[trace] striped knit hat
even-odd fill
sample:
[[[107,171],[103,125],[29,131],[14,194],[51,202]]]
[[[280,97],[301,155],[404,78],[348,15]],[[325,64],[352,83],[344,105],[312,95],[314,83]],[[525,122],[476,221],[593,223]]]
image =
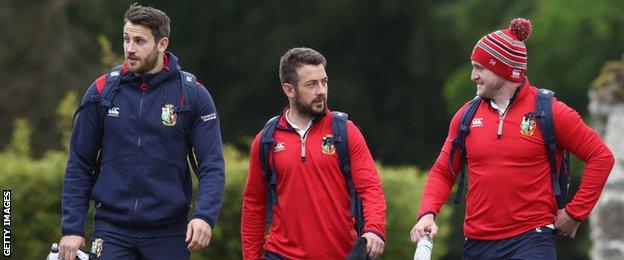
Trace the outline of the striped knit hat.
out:
[[[479,40],[473,50],[470,59],[479,63],[503,78],[510,81],[519,82],[523,80],[527,66],[527,50],[523,41],[527,39],[531,34],[532,28],[530,21],[523,18],[517,18],[512,20],[508,29],[496,31],[486,35]]]

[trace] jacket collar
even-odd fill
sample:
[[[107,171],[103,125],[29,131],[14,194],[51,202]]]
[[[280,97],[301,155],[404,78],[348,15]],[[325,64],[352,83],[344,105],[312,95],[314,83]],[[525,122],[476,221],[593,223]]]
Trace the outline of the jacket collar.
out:
[[[280,129],[291,130],[295,130],[288,122],[286,119],[286,112],[291,107],[287,106],[283,108],[281,113],[278,119],[278,123],[276,127]],[[324,112],[312,120],[312,127],[318,122],[324,118],[329,114],[331,114],[331,112],[327,107]]]
[[[122,66],[122,70],[123,74],[121,81],[126,84],[132,86],[139,86],[145,84],[151,87],[159,87],[161,83],[170,79],[170,77],[177,75],[181,69],[180,65],[178,63],[178,58],[170,52],[165,52],[164,56],[164,60],[162,70],[156,73],[152,74],[143,74],[138,76],[133,73],[128,73],[127,69],[127,65],[125,62]]]

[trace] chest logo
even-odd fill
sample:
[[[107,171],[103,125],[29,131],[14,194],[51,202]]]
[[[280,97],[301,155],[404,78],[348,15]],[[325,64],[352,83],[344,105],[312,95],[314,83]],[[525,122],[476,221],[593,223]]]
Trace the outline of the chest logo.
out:
[[[274,148],[273,152],[275,153],[280,152],[286,150],[284,143],[285,142],[278,142],[274,147]]]
[[[171,104],[167,104],[163,107],[162,108],[162,112],[161,116],[162,122],[165,126],[174,126],[176,123],[177,115],[174,111],[174,106]]]
[[[533,136],[535,132],[536,126],[536,120],[535,116],[529,114],[525,114],[520,125],[520,131],[522,135],[529,136]]]
[[[111,107],[113,108],[109,108],[107,114],[110,117],[119,117],[120,112],[119,111],[119,107]]]
[[[332,135],[330,134],[327,135],[322,138],[322,140],[321,149],[323,153],[327,155],[331,155],[335,154],[336,149],[335,148],[335,144],[334,146]]]
[[[482,127],[483,125],[483,118],[479,118],[481,117],[477,118],[473,118],[472,122],[471,123],[470,127]]]

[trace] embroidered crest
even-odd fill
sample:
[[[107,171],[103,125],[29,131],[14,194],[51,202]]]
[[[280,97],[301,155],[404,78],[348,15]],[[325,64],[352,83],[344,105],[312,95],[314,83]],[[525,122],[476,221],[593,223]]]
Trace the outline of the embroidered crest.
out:
[[[96,238],[92,243],[91,249],[91,253],[95,255],[99,258],[101,255],[103,247],[103,239],[101,238]]]
[[[322,142],[321,146],[322,148],[322,152],[327,155],[331,155],[335,154],[335,146],[333,142],[333,137],[330,133],[322,138]]]
[[[531,136],[535,133],[536,125],[536,117],[528,113],[524,115],[521,123],[520,126],[521,133],[522,135]]]
[[[174,111],[174,106],[171,104],[167,104],[163,107],[162,108],[162,112],[161,116],[162,122],[165,126],[174,126],[176,123],[177,116],[175,112]]]

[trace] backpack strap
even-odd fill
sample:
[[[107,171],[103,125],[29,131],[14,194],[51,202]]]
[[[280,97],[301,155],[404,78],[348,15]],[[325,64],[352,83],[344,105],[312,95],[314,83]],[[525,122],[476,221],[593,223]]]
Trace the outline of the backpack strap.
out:
[[[267,202],[265,214],[266,222],[268,224],[272,223],[273,217],[273,206],[278,204],[277,191],[276,186],[277,176],[269,164],[269,155],[275,142],[273,135],[278,122],[279,116],[275,116],[267,121],[261,133],[261,137],[259,145],[259,155],[265,181],[266,185]]]
[[[118,65],[112,69],[106,76],[105,82],[101,86],[96,83],[97,90],[98,90],[100,107],[98,107],[97,114],[99,122],[100,132],[103,133],[104,127],[104,116],[107,109],[114,107],[112,102],[114,98],[114,94],[118,88],[120,82],[122,77],[122,66]],[[99,177],[100,172],[102,164],[103,157],[102,146],[102,142],[103,134],[100,138],[100,143],[95,168],[93,173],[93,177],[94,175],[92,186],[93,186]]]
[[[76,116],[83,110],[91,103],[99,103],[107,107],[112,107],[111,98],[109,97],[112,92],[112,89],[116,88],[120,82],[122,70],[122,66],[120,65],[113,68],[109,73],[105,74],[100,77],[95,81],[97,93],[91,96],[87,99],[78,107],[74,113],[73,117],[72,122],[75,123]],[[103,120],[103,115],[101,116],[98,108],[98,118],[101,123]],[[72,126],[73,129],[73,123]]]
[[[100,104],[97,109],[97,115],[99,123],[100,132],[103,131],[104,114],[106,109],[113,107],[112,100],[114,96],[114,93],[118,86],[122,75],[122,66],[120,65],[115,67],[108,73],[100,77],[95,81],[97,93],[87,99],[78,107],[74,113],[72,121],[72,129],[75,123],[76,116],[90,104],[92,103],[96,103]],[[93,172],[92,187],[99,176],[99,175],[102,162],[101,139],[100,137],[100,143],[95,166]]]
[[[564,151],[562,161],[560,173],[558,175],[556,160],[558,146],[557,146],[556,141],[552,108],[552,99],[554,95],[553,91],[546,89],[539,89],[538,92],[536,102],[536,115],[539,119],[545,147],[549,158],[550,169],[553,189],[557,202],[559,208],[564,208],[566,201],[567,192],[570,183],[569,172],[570,156],[568,151]]]
[[[357,193],[353,182],[351,170],[347,126],[348,114],[341,112],[333,111],[332,130],[333,141],[336,149],[341,169],[346,181],[347,187],[351,200],[351,213],[355,220],[355,229],[358,235],[362,235],[364,224],[363,208],[361,199]]]
[[[175,113],[184,112],[188,112],[188,120],[186,120],[186,124],[185,139],[187,147],[188,160],[193,170],[197,175],[198,171],[198,164],[194,152],[191,141],[192,128],[194,120],[196,110],[197,88],[198,86],[196,78],[193,74],[181,70],[179,74],[180,78],[180,94],[179,105],[174,110]]]
[[[472,120],[481,102],[481,98],[477,95],[474,99],[469,102],[468,107],[464,111],[460,120],[459,127],[459,132],[457,136],[453,139],[450,152],[448,165],[450,169],[453,176],[457,176],[453,168],[455,153],[457,149],[459,149],[461,158],[460,167],[458,187],[456,193],[454,201],[458,205],[460,203],[463,192],[466,173],[465,174],[467,163],[467,156],[465,144],[465,140],[470,131],[469,127]]]

